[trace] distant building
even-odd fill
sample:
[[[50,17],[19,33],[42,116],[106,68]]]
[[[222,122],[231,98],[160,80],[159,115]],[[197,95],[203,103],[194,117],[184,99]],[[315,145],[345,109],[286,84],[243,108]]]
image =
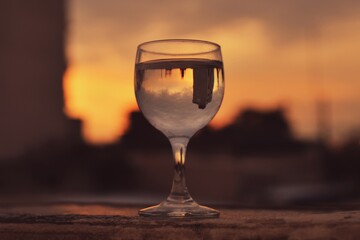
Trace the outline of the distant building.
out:
[[[68,142],[72,140],[79,140],[80,122],[75,120],[68,120],[63,111],[64,101],[63,97],[62,80],[66,65],[64,53],[66,21],[64,0],[37,0],[33,1],[23,0],[2,0],[0,4],[0,134],[0,159],[16,157],[21,155],[32,149],[40,147],[52,142]]]
[[[261,154],[293,152],[301,151],[307,148],[308,146],[306,142],[296,139],[292,132],[291,126],[286,116],[284,109],[280,108],[261,110],[249,108],[241,111],[233,123],[219,130],[213,130],[207,127],[200,131],[192,138],[191,143],[192,148],[201,151],[207,152],[211,151],[220,152],[226,152],[234,154]]]
[[[317,139],[319,143],[328,143],[331,139],[331,108],[330,101],[328,100],[317,100],[315,104],[316,108],[317,128]]]
[[[154,128],[144,116],[141,112],[135,111],[130,113],[129,118],[130,125],[126,133],[122,136],[121,141],[121,145],[127,150],[134,149],[139,150],[150,149],[154,150],[159,149],[170,149],[170,144],[165,135],[158,130]]]
[[[241,111],[233,123],[221,129],[216,130],[206,127],[201,130],[191,138],[190,145],[191,151],[197,151],[206,153],[213,152],[219,152],[233,154],[257,154],[261,153],[268,154],[269,152],[278,153],[285,153],[301,151],[309,147],[308,143],[295,138],[292,132],[291,126],[286,116],[284,109],[279,108],[264,110],[260,110],[249,108]],[[166,137],[159,131],[154,128],[145,118],[141,112],[132,112],[129,116],[130,125],[127,131],[121,140],[121,144],[126,150],[133,149],[140,151],[145,150],[154,150],[169,149],[169,143]]]

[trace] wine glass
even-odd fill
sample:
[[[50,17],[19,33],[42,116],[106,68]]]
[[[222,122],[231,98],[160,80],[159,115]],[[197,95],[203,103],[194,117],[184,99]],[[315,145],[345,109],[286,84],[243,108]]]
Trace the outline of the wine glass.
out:
[[[213,118],[219,109],[223,99],[224,91],[224,76],[221,49],[218,44],[206,41],[186,39],[168,39],[147,42],[140,44],[137,49],[135,71],[135,95],[140,109],[148,121],[168,138],[171,144],[175,162],[174,176],[171,191],[167,199],[158,205],[139,210],[139,216],[186,218],[204,218],[219,217],[219,211],[197,204],[190,195],[186,187],[184,170],[186,148],[190,138],[200,129],[207,125],[209,121]]]

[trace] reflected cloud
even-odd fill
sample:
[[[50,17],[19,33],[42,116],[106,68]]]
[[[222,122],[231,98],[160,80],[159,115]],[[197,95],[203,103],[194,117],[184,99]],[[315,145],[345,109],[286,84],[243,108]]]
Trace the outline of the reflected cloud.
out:
[[[187,136],[191,137],[194,133],[205,126],[213,117],[219,109],[223,95],[223,87],[213,92],[213,100],[207,104],[206,108],[200,110],[197,104],[193,103],[193,88],[187,90],[189,91],[175,92],[163,91],[159,92],[149,91],[142,89],[136,93],[139,105],[144,115],[151,123],[155,127],[168,136]]]

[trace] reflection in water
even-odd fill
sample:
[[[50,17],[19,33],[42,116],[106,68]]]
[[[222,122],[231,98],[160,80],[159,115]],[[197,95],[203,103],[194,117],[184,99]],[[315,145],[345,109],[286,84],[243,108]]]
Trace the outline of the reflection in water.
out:
[[[202,68],[198,69],[194,69],[193,74],[193,100],[192,102],[198,105],[200,109],[204,109],[209,102],[211,102],[213,93],[214,81],[214,70],[211,68]]]
[[[150,123],[169,137],[174,136],[181,136],[190,137],[198,130],[206,125],[214,116],[218,110],[222,101],[224,90],[222,74],[215,73],[222,71],[222,62],[216,61],[197,59],[182,59],[180,60],[168,60],[154,61],[141,63],[136,65],[136,94],[138,103],[142,111]]]
[[[162,130],[167,135],[175,135],[181,133],[186,136],[191,136],[200,128],[204,127],[217,111],[220,105],[222,98],[221,90],[215,91],[213,95],[213,101],[205,109],[201,109],[192,103],[193,95],[192,88],[189,88],[181,92],[172,93],[168,91],[155,92],[151,91],[146,91],[143,89],[137,94],[140,96],[139,101],[142,107],[144,114],[155,127]]]

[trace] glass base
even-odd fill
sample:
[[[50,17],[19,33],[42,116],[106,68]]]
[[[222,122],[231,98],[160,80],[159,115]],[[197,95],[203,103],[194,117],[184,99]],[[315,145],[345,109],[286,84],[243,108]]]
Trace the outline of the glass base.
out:
[[[182,202],[174,202],[166,200],[158,205],[146,208],[139,210],[139,215],[143,217],[147,217],[170,218],[215,218],[219,217],[220,213],[216,210],[208,207],[202,206],[198,204],[194,201]]]

